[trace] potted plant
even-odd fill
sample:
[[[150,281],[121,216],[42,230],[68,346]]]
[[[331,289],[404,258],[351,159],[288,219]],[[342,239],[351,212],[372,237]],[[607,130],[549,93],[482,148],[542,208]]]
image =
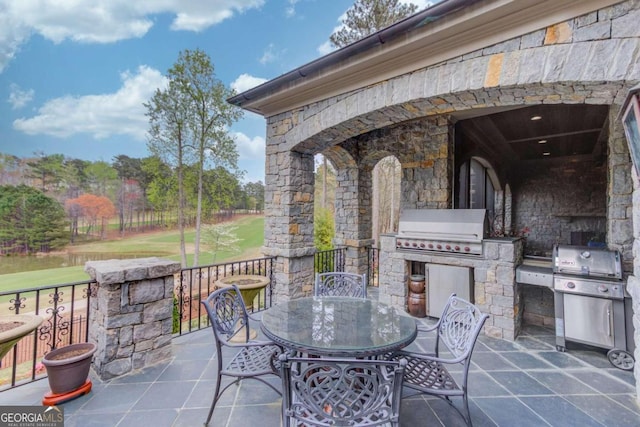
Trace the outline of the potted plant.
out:
[[[87,381],[93,355],[97,348],[95,344],[91,343],[77,343],[56,349],[46,354],[42,361],[47,371],[50,388],[53,395],[60,395],[72,393],[84,386]]]

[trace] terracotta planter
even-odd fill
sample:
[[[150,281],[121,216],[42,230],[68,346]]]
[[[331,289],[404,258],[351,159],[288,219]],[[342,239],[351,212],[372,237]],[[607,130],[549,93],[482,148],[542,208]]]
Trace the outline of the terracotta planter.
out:
[[[409,284],[409,288],[410,292],[417,293],[424,293],[425,291],[425,276],[423,275],[411,275],[410,278]]]
[[[66,346],[52,351],[44,356],[42,362],[47,371],[50,388],[54,395],[69,393],[81,387],[87,380],[93,356],[97,348],[95,344],[91,343],[79,343]]]

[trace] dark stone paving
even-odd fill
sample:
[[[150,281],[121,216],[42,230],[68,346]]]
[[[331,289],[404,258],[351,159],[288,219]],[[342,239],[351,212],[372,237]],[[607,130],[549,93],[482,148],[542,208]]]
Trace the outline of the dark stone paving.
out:
[[[609,427],[640,426],[640,408],[636,400],[633,373],[616,369],[607,362],[605,350],[573,345],[563,354],[555,350],[552,330],[526,326],[519,338],[513,343],[481,336],[474,352],[470,374],[470,408],[474,426],[536,427],[541,426],[604,426]],[[211,331],[207,329],[173,339],[174,356],[171,363],[163,363],[123,377],[104,382],[93,378],[93,392],[62,405],[65,411],[65,427],[116,426],[121,427],[142,425],[184,427],[203,425],[213,394],[215,374],[214,350]],[[216,408],[211,427],[241,427],[245,426],[280,427],[280,397],[267,387],[254,381],[247,381],[227,390]],[[404,397],[400,421],[402,426],[461,426],[465,423],[450,406],[440,399],[418,395]],[[46,379],[0,393],[0,405],[39,405],[48,388]],[[411,347],[427,348],[429,340],[417,340]]]

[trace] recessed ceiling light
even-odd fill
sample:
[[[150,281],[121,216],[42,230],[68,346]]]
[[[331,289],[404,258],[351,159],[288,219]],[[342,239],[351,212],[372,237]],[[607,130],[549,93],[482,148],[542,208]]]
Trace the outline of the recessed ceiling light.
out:
[[[552,153],[548,152],[543,152],[543,154],[542,152],[543,156],[548,156]]]
[[[533,116],[529,119],[533,121],[541,120],[542,118],[542,116],[536,115],[537,116]]]
[[[547,140],[539,140],[538,142],[539,144],[543,144],[547,143]]]

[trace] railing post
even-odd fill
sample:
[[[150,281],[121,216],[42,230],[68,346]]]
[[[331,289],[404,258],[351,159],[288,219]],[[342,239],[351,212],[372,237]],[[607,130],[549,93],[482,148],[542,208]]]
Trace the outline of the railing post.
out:
[[[87,262],[84,269],[97,283],[90,302],[90,311],[89,342],[97,343],[98,349],[94,355],[93,368],[102,380],[107,380],[171,357],[174,274],[180,271],[180,264],[173,261],[156,258],[98,261]]]

